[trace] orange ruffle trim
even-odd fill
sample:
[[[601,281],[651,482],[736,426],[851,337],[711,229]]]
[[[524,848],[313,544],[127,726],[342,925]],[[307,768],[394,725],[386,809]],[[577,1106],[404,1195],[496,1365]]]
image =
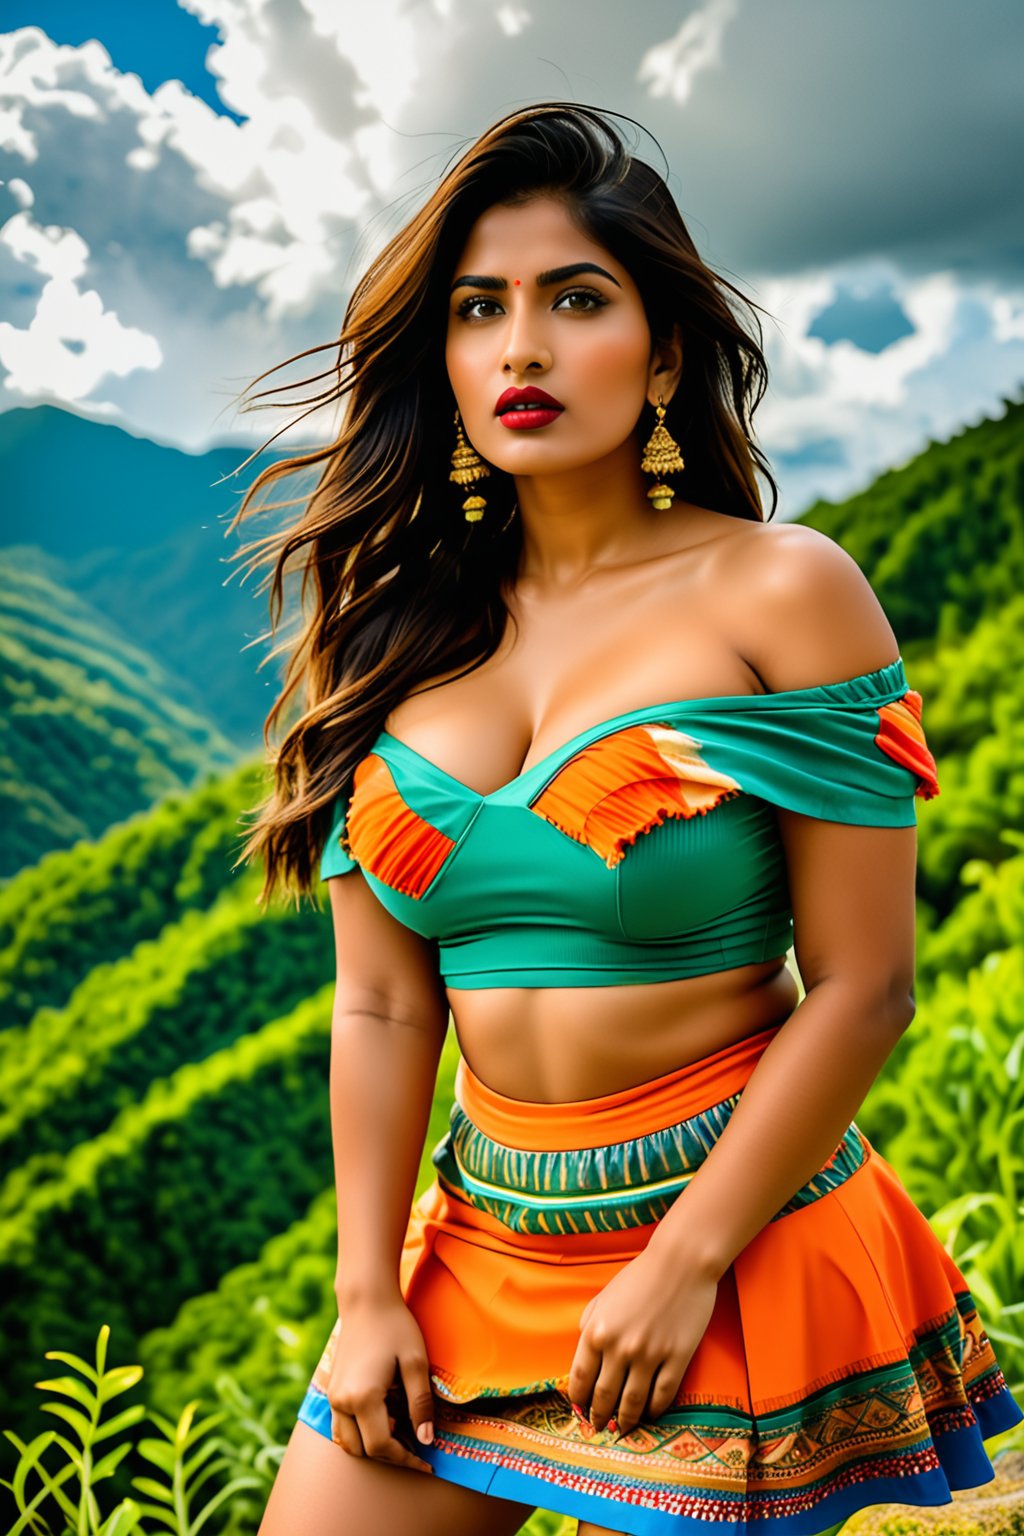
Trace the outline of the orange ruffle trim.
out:
[[[742,791],[737,780],[709,765],[699,753],[695,739],[669,724],[638,724],[610,734],[584,748],[569,761],[530,804],[530,808],[571,838],[592,848],[611,869],[623,859],[625,847],[669,817],[701,815]]]
[[[927,744],[922,723],[922,695],[911,688],[899,699],[876,709],[881,723],[874,740],[877,745],[896,761],[916,774],[920,780],[914,794],[928,800],[940,794],[936,762]]]
[[[422,818],[406,804],[398,790],[388,765],[376,754],[371,753],[358,764],[353,775],[353,791],[349,806],[346,832],[347,850],[360,866],[393,889],[414,898],[422,896],[455,845],[454,840]]]

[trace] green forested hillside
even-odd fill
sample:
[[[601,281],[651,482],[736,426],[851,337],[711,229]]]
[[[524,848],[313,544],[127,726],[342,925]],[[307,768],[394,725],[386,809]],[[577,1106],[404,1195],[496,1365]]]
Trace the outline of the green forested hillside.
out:
[[[187,1297],[214,1286],[221,1275],[253,1254],[332,1178],[327,1077],[332,988],[328,985],[296,1008],[206,1057],[152,1082],[138,1104],[127,1106],[95,1137],[81,1142],[67,1155],[59,1175],[22,1196],[15,1211],[0,1218],[0,1377],[11,1402],[26,1405],[44,1348],[55,1346],[86,1354],[102,1320],[110,1323],[123,1348],[133,1349],[138,1335],[173,1313]]]
[[[100,1321],[112,1323],[115,1358],[145,1362],[147,1400],[173,1415],[194,1395],[212,1403],[215,1376],[226,1369],[271,1411],[276,1434],[285,1438],[332,1320],[336,1240],[327,1087],[333,945],[326,910],[256,912],[257,871],[233,870],[247,812],[262,798],[264,769],[255,762],[169,793],[155,806],[24,869],[0,893],[0,1080],[5,1088],[0,1130],[0,1425],[35,1434],[44,1349],[73,1349],[88,1356]],[[919,856],[916,1013],[856,1119],[896,1169],[966,1275],[1011,1386],[1024,1403],[1024,678],[1024,406],[936,446],[840,506],[817,505],[806,517],[858,559],[893,623],[939,769],[939,798],[917,802]],[[430,1151],[447,1123],[457,1051],[449,1032],[418,1187],[431,1177]],[[79,777],[85,794],[94,770],[66,766],[65,799]]]
[[[73,594],[12,551],[0,553],[0,820],[5,828],[0,850],[0,880],[37,861],[47,852],[102,833],[114,823],[149,808],[169,791],[194,784],[200,774],[223,770],[237,759],[237,750],[212,724],[177,699],[177,690],[161,666]]]
[[[4,464],[5,508],[5,543],[35,543],[51,553],[74,560],[101,550],[146,550],[172,536],[181,539],[189,530],[230,509],[236,488],[228,479],[213,496],[210,488],[230,474],[247,455],[248,449],[223,445],[198,454],[156,442],[112,421],[97,420],[61,405],[42,403],[0,412],[0,457]]]
[[[172,791],[153,809],[117,825],[97,841],[80,840],[68,849],[55,851],[19,873],[0,890],[0,1024],[6,1031],[27,1022],[41,1010],[66,1006],[78,984],[102,966],[128,954],[140,940],[154,938],[192,909],[205,910],[237,875],[232,869],[245,835],[242,814],[265,794],[266,771],[262,764],[246,764],[223,777],[211,778],[190,792]],[[0,1074],[4,1071],[5,1034],[0,1033]]]
[[[277,1432],[285,1439],[306,1383],[337,1314],[333,1287],[337,1252],[337,1217],[333,1180],[285,1232],[271,1239],[254,1261],[228,1272],[215,1290],[188,1300],[170,1325],[152,1331],[142,1339],[138,1356],[151,1376],[154,1392],[169,1413],[191,1396],[207,1396],[218,1373],[226,1369],[261,1403],[270,1407]],[[430,1152],[448,1127],[458,1053],[455,1031],[450,1027],[438,1070],[436,1094],[415,1188],[419,1195],[435,1174]]]
[[[63,1172],[65,1152],[103,1131],[120,1109],[141,1099],[152,1080],[168,1076],[187,1061],[200,1061],[296,1005],[327,979],[331,926],[311,922],[307,913],[287,910],[271,922],[256,906],[258,879],[256,871],[224,889],[206,910],[192,909],[118,960],[94,969],[73,992],[64,1007],[40,1009],[30,1024],[4,1037],[3,1074],[6,1105],[0,1112],[0,1160],[13,1170],[0,1185],[0,1214],[19,1209],[26,1191]]]
[[[905,651],[916,642],[967,635],[984,614],[994,612],[1024,589],[1024,532],[1020,513],[1024,500],[1024,401],[1005,401],[1005,415],[964,429],[946,443],[934,443],[904,466],[881,475],[866,490],[840,504],[816,503],[797,519],[828,534],[856,559],[873,584]]]
[[[236,556],[242,543],[254,536],[251,526],[225,537],[244,490],[263,466],[283,456],[279,444],[262,450],[243,471],[252,447],[223,445],[198,454],[136,436],[113,422],[92,420],[57,405],[41,404],[0,412],[0,458],[4,467],[3,543],[19,546],[18,561],[37,565],[125,637],[160,661],[174,680],[175,695],[194,712],[216,722],[221,731],[244,756],[259,752],[262,720],[276,686],[254,641],[266,628],[266,601],[251,578],[243,585]],[[259,519],[259,536],[270,533],[276,514],[267,511]],[[289,479],[295,487],[275,495],[298,495],[301,478]]]

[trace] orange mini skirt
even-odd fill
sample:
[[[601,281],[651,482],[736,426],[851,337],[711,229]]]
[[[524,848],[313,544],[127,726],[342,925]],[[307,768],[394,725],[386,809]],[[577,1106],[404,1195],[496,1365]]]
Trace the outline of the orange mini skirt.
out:
[[[442,1477],[499,1497],[644,1536],[816,1536],[863,1507],[888,1502],[916,1505],[951,1504],[951,1490],[979,1486],[995,1476],[982,1441],[1024,1420],[1007,1386],[962,1274],[890,1165],[852,1122],[831,1157],[739,1254],[719,1280],[715,1308],[668,1411],[622,1437],[595,1429],[573,1412],[566,1390],[585,1305],[639,1251],[719,1136],[777,1024],[691,1064],[640,1085],[596,1098],[552,1104],[512,1100],[484,1084],[460,1060],[449,1130],[433,1150],[436,1178],[412,1207],[401,1260],[400,1288],[424,1335],[435,1396],[435,1442],[421,1446],[395,1396],[396,1433]],[[331,1437],[327,1389],[340,1318],[328,1340],[299,1411],[299,1420]]]

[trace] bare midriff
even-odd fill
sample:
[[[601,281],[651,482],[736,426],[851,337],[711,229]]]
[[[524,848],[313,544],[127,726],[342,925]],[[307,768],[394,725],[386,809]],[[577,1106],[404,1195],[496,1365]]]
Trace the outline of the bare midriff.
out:
[[[766,692],[765,686],[742,654],[741,638],[754,622],[742,597],[741,561],[729,557],[749,540],[768,534],[771,526],[746,522],[702,508],[686,507],[675,515],[676,546],[631,566],[595,573],[569,595],[539,595],[522,582],[508,601],[513,617],[494,656],[462,677],[446,673],[408,695],[386,720],[386,729],[474,791],[487,796],[591,725],[642,705],[667,700]],[[549,1103],[597,1097],[645,1082],[696,1061],[789,1017],[799,1000],[799,986],[784,954],[766,961],[650,984],[537,988],[446,989],[460,1050],[472,1072],[489,1087],[513,1099]]]
[[[789,1017],[799,998],[798,984],[783,957],[706,975],[650,984],[538,989],[498,988],[492,990],[446,989],[460,1049],[473,1073],[488,1086],[512,1098],[548,1103],[595,1097],[645,1082],[707,1056]]]

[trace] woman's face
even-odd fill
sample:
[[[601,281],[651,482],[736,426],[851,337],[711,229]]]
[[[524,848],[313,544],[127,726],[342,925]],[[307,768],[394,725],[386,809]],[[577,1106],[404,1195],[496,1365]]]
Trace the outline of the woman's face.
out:
[[[512,475],[539,475],[562,472],[592,463],[613,452],[633,433],[649,388],[652,340],[639,291],[622,265],[573,225],[561,201],[544,196],[518,207],[494,205],[476,220],[451,275],[446,347],[447,369],[467,438],[483,458]],[[558,401],[563,409],[535,426],[536,413],[498,414],[499,399],[506,390],[536,386]],[[588,268],[559,276],[555,268]]]

